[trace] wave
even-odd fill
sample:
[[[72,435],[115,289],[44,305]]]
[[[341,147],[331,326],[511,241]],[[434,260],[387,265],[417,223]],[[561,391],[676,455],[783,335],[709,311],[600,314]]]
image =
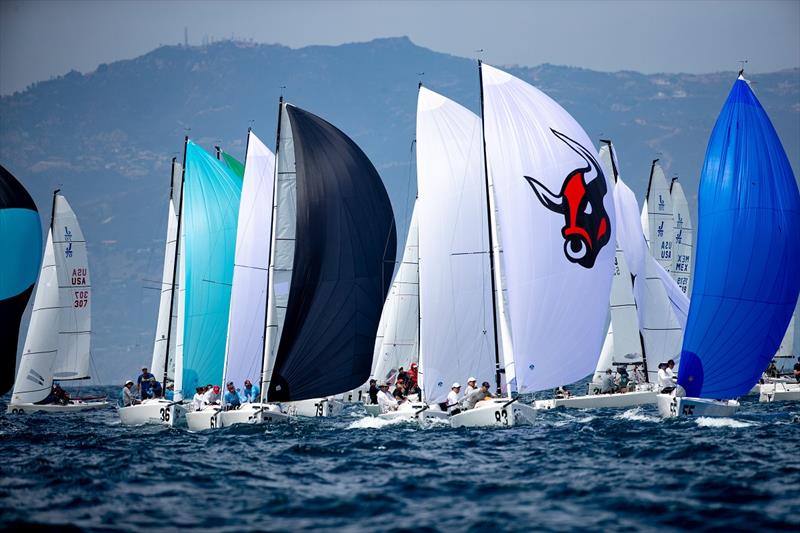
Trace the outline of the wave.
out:
[[[722,427],[739,428],[744,428],[753,426],[753,424],[739,420],[723,417],[718,418],[714,417],[700,417],[696,419],[696,424],[700,427],[709,427],[718,428]]]
[[[629,409],[621,413],[614,416],[615,419],[635,421],[659,423],[663,421],[663,418],[647,415],[643,413],[641,407],[637,407],[635,408]]]

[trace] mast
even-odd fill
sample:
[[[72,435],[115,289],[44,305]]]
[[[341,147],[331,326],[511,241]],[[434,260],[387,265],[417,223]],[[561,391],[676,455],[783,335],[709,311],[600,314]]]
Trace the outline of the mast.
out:
[[[268,275],[266,303],[262,341],[262,349],[263,355],[262,360],[259,399],[260,403],[265,403],[266,393],[267,373],[268,369],[266,363],[269,355],[266,350],[267,331],[269,322],[268,318],[270,314],[270,296],[274,273],[272,244],[275,231],[277,208],[276,200],[278,185],[277,181],[281,123],[283,103],[283,97],[282,94],[279,98],[278,118],[277,123],[276,139],[275,162],[273,172],[273,184],[272,207],[273,211],[270,223],[269,248],[269,254]],[[249,144],[249,134],[252,128],[248,128],[248,146]]]
[[[492,234],[492,228],[495,223],[490,203],[490,188],[486,150],[484,112],[484,95],[482,75],[482,61],[478,60],[480,87],[481,129],[483,153],[484,173],[486,189],[486,205],[488,218],[487,219],[489,225],[488,236],[492,303],[493,330],[496,368],[496,385],[498,396],[501,392],[501,372],[499,344],[497,322],[497,315],[500,311],[497,307],[494,250],[494,246]],[[508,391],[510,396],[511,391]]]
[[[221,149],[219,146],[215,145],[214,147],[215,149],[215,153],[217,160],[221,160]],[[248,131],[249,133],[249,128]]]
[[[50,230],[52,231],[53,230],[54,218],[56,199],[57,196],[60,191],[60,189],[55,189],[53,193],[53,197],[51,211]]]
[[[654,159],[651,164],[651,169],[648,184],[645,198],[648,202],[648,211],[649,209],[649,203],[650,193],[652,185],[653,176],[655,165],[659,160],[660,159]]]
[[[178,211],[176,215],[177,219],[177,227],[176,240],[170,297],[170,306],[166,347],[163,380],[163,385],[162,389],[166,392],[169,363],[171,338],[172,332],[172,321],[175,299],[175,281],[179,264],[179,255],[181,235],[182,210],[184,194],[186,155],[186,150],[188,142],[188,134],[184,139],[184,147],[183,162],[181,172],[181,185]],[[175,158],[173,158],[173,169],[171,172],[171,183],[170,198],[172,199],[174,187],[174,166]]]

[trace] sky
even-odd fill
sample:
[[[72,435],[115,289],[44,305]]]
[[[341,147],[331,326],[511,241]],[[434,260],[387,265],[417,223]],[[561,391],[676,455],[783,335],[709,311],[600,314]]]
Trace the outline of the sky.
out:
[[[800,0],[722,1],[536,1],[291,1],[100,1],[0,0],[0,96],[22,90],[31,83],[74,71],[91,72],[100,64],[137,57],[163,44],[175,44],[184,41],[184,28],[188,29],[189,44],[202,44],[204,39],[232,38],[285,45],[295,48],[311,45],[333,45],[385,37],[409,36],[417,45],[458,56],[474,57],[480,48],[484,59],[493,64],[534,66],[543,63],[577,66],[602,71],[635,70],[645,73],[666,72],[698,73],[736,69],[745,58],[749,72],[767,72],[800,66]]]

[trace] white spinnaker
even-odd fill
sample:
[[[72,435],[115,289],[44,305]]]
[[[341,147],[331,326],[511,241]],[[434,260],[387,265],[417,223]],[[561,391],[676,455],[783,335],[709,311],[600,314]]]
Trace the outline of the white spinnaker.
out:
[[[776,361],[776,365],[781,373],[791,374],[795,363],[797,362],[797,357],[793,350],[795,333],[795,325],[797,313],[796,310],[791,318],[783,339],[775,356]]]
[[[296,232],[296,182],[295,155],[292,130],[286,106],[282,103],[280,111],[279,145],[275,158],[275,187],[272,218],[274,222],[272,231],[269,270],[266,333],[264,347],[261,395],[266,398],[282,333],[289,296],[293,268]]]
[[[377,380],[394,382],[399,367],[409,368],[411,363],[419,361],[419,324],[420,320],[419,297],[418,240],[419,234],[417,208],[413,209],[402,261],[392,284],[381,319],[384,328],[380,346],[377,353],[377,359],[373,375]]]
[[[417,114],[417,159],[420,248],[420,356],[423,363],[423,393],[428,404],[444,402],[453,382],[463,382],[472,375],[480,381],[494,382],[496,362],[489,241],[489,233],[486,182],[484,177],[480,118],[460,105],[423,87],[419,90]]]
[[[493,181],[503,245],[502,267],[505,275],[515,372],[519,392],[541,390],[576,381],[591,373],[606,332],[605,324],[613,267],[615,218],[610,177],[602,175],[596,151],[584,130],[563,108],[539,90],[504,72],[484,64],[482,68],[485,138],[488,164]],[[558,194],[568,177],[578,169],[586,169],[585,180],[602,179],[607,192],[593,208],[597,211],[604,207],[608,219],[601,234],[611,244],[596,248],[597,258],[590,268],[567,260],[562,230],[565,226],[565,215],[550,210],[537,196],[525,175],[535,179],[554,194]]]
[[[673,212],[669,189],[664,172],[657,160],[652,163],[647,195],[648,221],[648,242],[651,254],[667,273],[672,270],[673,262],[673,251],[674,233]]]
[[[243,184],[239,210],[226,353],[223,383],[233,382],[236,387],[243,387],[245,378],[258,383],[264,352],[264,325],[266,310],[269,255],[267,240],[271,230],[273,191],[275,164],[274,155],[251,130],[248,136]]]
[[[644,344],[644,350],[650,382],[655,380],[658,363],[673,359],[677,362],[680,354],[683,332],[688,311],[688,299],[670,276],[649,253],[640,224],[641,220],[634,194],[620,178],[614,189],[615,204],[617,211],[617,239],[624,251],[631,274],[635,277],[634,288],[634,296],[637,306],[637,314]]]
[[[55,204],[52,228],[55,262],[60,294],[60,303],[59,348],[53,370],[53,377],[57,380],[69,380],[89,378],[91,326],[91,285],[85,240],[77,219],[67,200],[58,193],[55,198]]]
[[[169,341],[170,313],[173,291],[173,282],[175,259],[175,250],[177,243],[177,220],[173,200],[169,199],[167,231],[159,308],[152,360],[149,370],[161,381],[166,365],[167,352]]]
[[[60,309],[58,284],[53,245],[52,230],[49,230],[30,321],[11,400],[12,404],[33,403],[43,400],[50,393],[52,382],[52,371],[58,349]]]
[[[691,215],[687,199],[677,178],[673,178],[670,187],[670,193],[673,209],[674,240],[673,253],[673,264],[670,273],[684,294],[689,295],[691,288],[693,249],[693,236],[694,232],[691,219]]]

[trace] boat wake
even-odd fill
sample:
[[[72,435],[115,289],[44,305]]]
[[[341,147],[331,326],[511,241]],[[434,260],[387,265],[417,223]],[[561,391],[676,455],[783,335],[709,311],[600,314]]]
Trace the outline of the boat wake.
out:
[[[375,417],[366,416],[350,423],[347,427],[348,430],[355,429],[380,429],[389,426],[395,426],[407,423],[409,420],[399,418],[387,420]]]
[[[621,413],[614,416],[615,419],[624,420],[658,423],[662,421],[663,419],[659,417],[647,415],[643,413],[641,407],[629,409]]]
[[[699,417],[695,420],[699,427],[710,427],[717,428],[721,427],[740,428],[745,428],[753,426],[754,424],[738,420],[723,417],[719,418],[711,417]]]

